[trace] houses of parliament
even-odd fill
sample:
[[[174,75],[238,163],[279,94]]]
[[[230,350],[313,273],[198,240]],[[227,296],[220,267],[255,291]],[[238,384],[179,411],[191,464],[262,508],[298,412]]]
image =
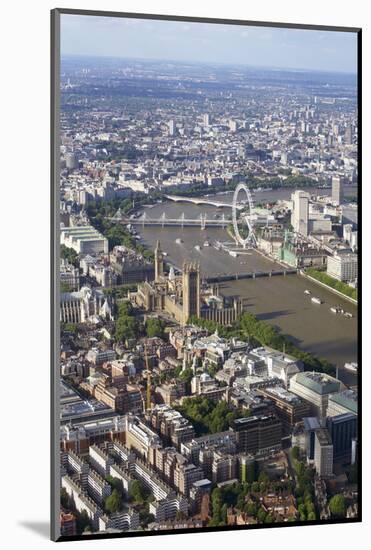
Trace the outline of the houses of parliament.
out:
[[[176,275],[172,266],[166,275],[164,271],[164,257],[159,240],[155,249],[155,281],[148,281],[138,284],[137,292],[131,293],[131,297],[139,307],[149,312],[166,312],[182,326],[186,325],[191,317],[199,317],[217,322],[223,325],[231,325],[243,311],[243,301],[238,297],[234,297],[229,300],[220,295],[216,286],[201,285],[200,265],[192,261],[184,261],[181,275]]]

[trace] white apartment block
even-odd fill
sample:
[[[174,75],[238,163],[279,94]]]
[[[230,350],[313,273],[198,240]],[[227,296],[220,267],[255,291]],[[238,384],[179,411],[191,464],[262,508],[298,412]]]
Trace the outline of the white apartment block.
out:
[[[352,254],[329,256],[327,260],[327,274],[332,277],[340,281],[348,282],[357,280],[358,276],[358,258],[357,254],[350,253]]]
[[[89,446],[89,458],[91,466],[102,476],[105,477],[109,474],[110,470],[110,466],[114,464],[114,459],[110,456],[104,451],[95,445]]]
[[[104,515],[99,518],[99,531],[106,531],[111,529],[120,531],[135,530],[139,529],[140,525],[139,518],[139,513],[134,510],[130,510],[126,512],[119,512],[109,515],[111,516]]]
[[[68,476],[62,476],[62,486],[66,491],[70,497],[73,497],[75,503],[76,509],[80,512],[86,512],[92,524],[93,530],[96,531],[99,529],[99,519],[103,514],[102,510],[98,507],[94,501],[84,493],[80,487]]]
[[[88,476],[88,480],[87,489],[89,496],[101,505],[104,504],[105,499],[110,495],[112,491],[111,486],[104,478],[94,471],[95,470],[90,469]]]
[[[79,476],[79,480],[83,489],[87,489],[89,469],[89,464],[81,459],[77,454],[72,451],[66,453],[62,453],[61,458],[61,463],[66,469],[69,473],[78,474]]]
[[[177,512],[182,512],[186,516],[188,516],[188,503],[187,499],[180,497],[170,497],[159,501],[155,501],[149,504],[149,512],[153,514],[157,522],[161,522],[175,519]]]
[[[109,475],[113,476],[112,477],[120,480],[122,484],[124,492],[127,494],[129,491],[131,480],[130,476],[121,468],[117,465],[111,465]]]

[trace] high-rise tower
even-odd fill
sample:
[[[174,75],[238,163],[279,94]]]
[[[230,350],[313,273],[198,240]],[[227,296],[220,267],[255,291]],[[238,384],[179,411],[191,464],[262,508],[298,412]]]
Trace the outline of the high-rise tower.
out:
[[[187,323],[189,317],[194,316],[200,317],[200,265],[194,262],[189,263],[185,262],[183,265],[183,326]]]
[[[157,281],[163,276],[164,266],[163,254],[161,248],[160,241],[157,241],[156,247],[155,250],[155,281]]]
[[[309,194],[303,191],[297,190],[291,195],[291,199],[293,204],[293,209],[291,215],[291,223],[295,232],[305,236],[309,235],[308,234],[309,210]]]
[[[340,205],[342,204],[343,200],[344,193],[343,192],[343,186],[344,180],[342,177],[338,176],[333,176],[332,179],[332,200],[335,204]]]

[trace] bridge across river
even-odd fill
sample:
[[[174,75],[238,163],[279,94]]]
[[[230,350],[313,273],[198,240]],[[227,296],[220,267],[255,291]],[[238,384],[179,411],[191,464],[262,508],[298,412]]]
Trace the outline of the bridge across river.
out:
[[[191,203],[197,205],[206,205],[213,206],[219,208],[232,208],[232,202],[221,202],[210,199],[206,197],[185,197],[173,195],[165,195],[165,198],[171,201],[176,202],[186,202]],[[246,208],[246,205],[242,203],[236,205],[236,208],[240,210]]]
[[[124,216],[120,214],[117,214],[113,217],[106,218],[110,221],[112,221],[126,225],[141,226],[143,227],[148,226],[156,226],[165,227],[169,226],[178,227],[199,227],[204,230],[207,227],[218,227],[225,228],[231,221],[223,215],[219,218],[208,218],[206,214],[202,214],[197,218],[186,218],[184,213],[178,218],[171,218],[167,217],[165,212],[158,218],[152,218],[148,216],[146,212],[141,216],[136,218]]]
[[[295,268],[288,268],[284,269],[265,271],[254,271],[243,273],[230,274],[222,275],[217,275],[204,279],[209,283],[215,283],[235,280],[248,279],[253,279],[261,277],[284,276],[291,274],[296,274],[300,271]]]

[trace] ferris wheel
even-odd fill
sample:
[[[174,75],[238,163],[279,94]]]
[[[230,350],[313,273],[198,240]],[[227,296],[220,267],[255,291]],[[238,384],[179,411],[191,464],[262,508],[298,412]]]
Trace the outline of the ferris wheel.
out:
[[[248,188],[244,183],[240,183],[235,190],[232,205],[232,216],[234,233],[236,241],[244,248],[248,246],[256,247],[256,238],[254,230],[253,218],[252,216],[254,208],[251,194]],[[246,197],[244,212],[240,218],[240,220],[238,220],[238,197],[241,190],[245,193]],[[245,222],[248,232],[247,236],[243,237],[240,232],[238,225],[238,221],[241,221]]]

